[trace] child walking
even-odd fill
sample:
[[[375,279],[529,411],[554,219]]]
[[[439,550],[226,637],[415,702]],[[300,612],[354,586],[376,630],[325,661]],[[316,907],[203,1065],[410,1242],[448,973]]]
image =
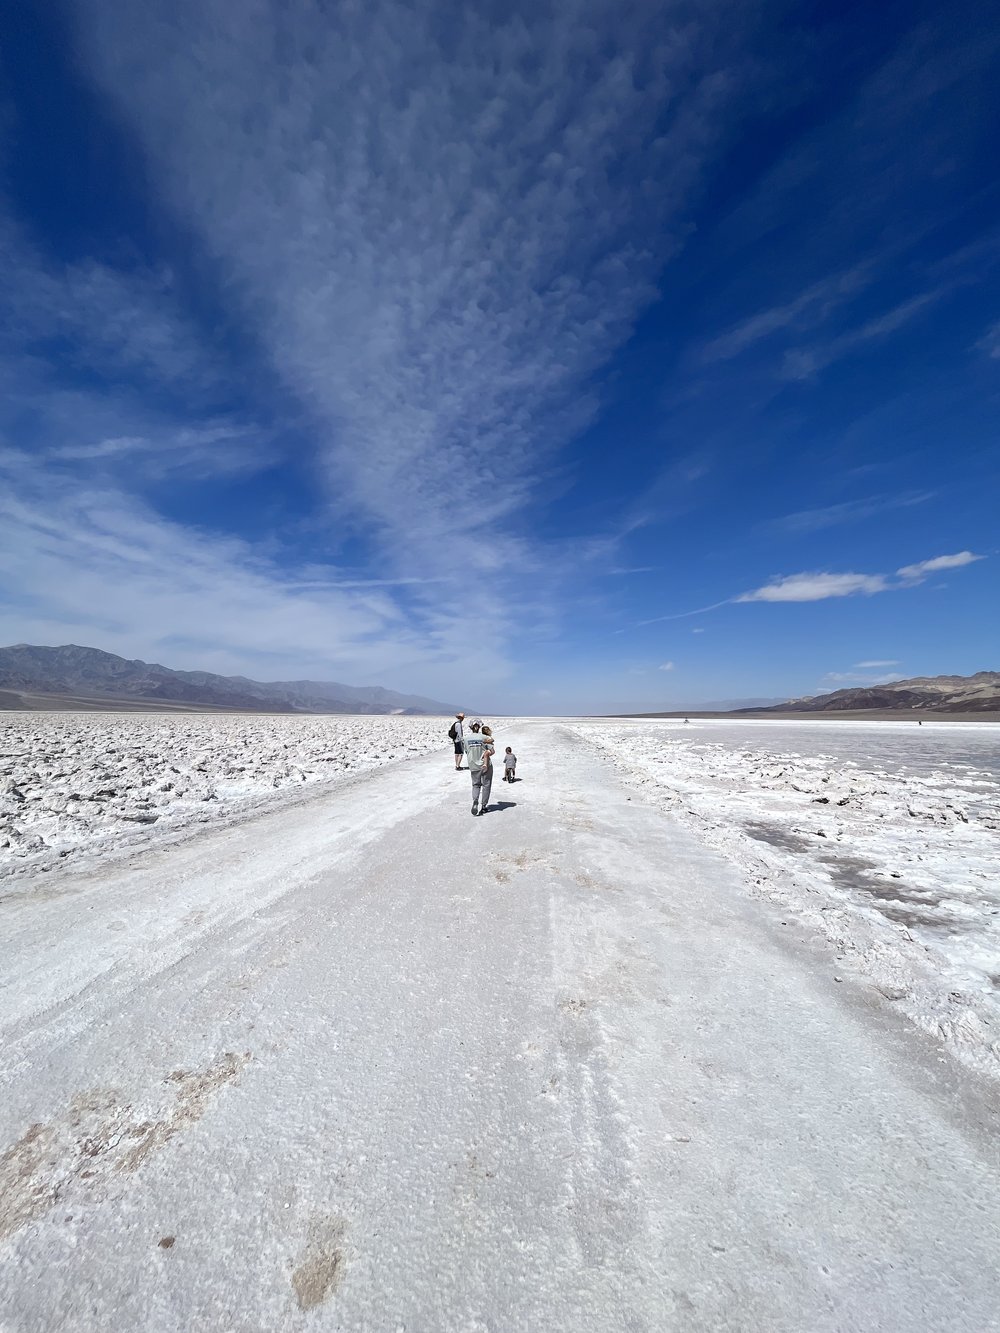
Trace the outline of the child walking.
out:
[[[503,764],[504,762],[504,780],[511,783],[515,781],[515,772],[517,759],[508,745],[505,750]]]

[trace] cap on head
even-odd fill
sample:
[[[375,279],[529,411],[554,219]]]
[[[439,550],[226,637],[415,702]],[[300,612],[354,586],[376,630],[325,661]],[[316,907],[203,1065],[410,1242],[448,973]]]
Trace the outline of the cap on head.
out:
[[[482,727],[482,723],[481,719],[474,719],[470,724],[472,728],[478,728]]]
[[[459,712],[455,714],[458,719],[464,719],[465,715],[464,712],[459,711]]]

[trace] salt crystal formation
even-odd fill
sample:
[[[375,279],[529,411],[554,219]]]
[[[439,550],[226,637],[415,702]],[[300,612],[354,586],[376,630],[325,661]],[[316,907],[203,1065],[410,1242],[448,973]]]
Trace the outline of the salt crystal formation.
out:
[[[448,750],[447,721],[438,717],[294,716],[14,713],[0,716],[0,875],[44,869],[86,850],[100,854],[149,839],[149,834],[217,820],[290,789],[304,789],[437,749]]]

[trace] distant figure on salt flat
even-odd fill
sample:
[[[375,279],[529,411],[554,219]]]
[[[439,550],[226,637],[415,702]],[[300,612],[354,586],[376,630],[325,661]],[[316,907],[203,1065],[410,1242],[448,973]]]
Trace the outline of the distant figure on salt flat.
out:
[[[511,784],[515,781],[515,773],[517,760],[510,746],[506,747],[503,761],[504,769],[503,779]]]
[[[457,712],[455,721],[449,728],[448,735],[454,744],[455,770],[459,771],[462,767],[463,745],[463,732],[464,712]]]
[[[483,814],[487,811],[492,782],[492,757],[495,748],[490,728],[483,728],[482,720],[476,719],[470,723],[470,734],[463,739],[463,750],[467,756],[472,785],[472,804],[471,811],[474,816]]]

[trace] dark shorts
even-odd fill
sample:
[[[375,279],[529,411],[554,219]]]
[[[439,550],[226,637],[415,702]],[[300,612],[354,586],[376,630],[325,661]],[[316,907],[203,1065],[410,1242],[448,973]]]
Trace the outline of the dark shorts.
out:
[[[454,752],[456,755],[460,755],[464,754],[463,744],[462,741],[455,740],[454,745]]]

